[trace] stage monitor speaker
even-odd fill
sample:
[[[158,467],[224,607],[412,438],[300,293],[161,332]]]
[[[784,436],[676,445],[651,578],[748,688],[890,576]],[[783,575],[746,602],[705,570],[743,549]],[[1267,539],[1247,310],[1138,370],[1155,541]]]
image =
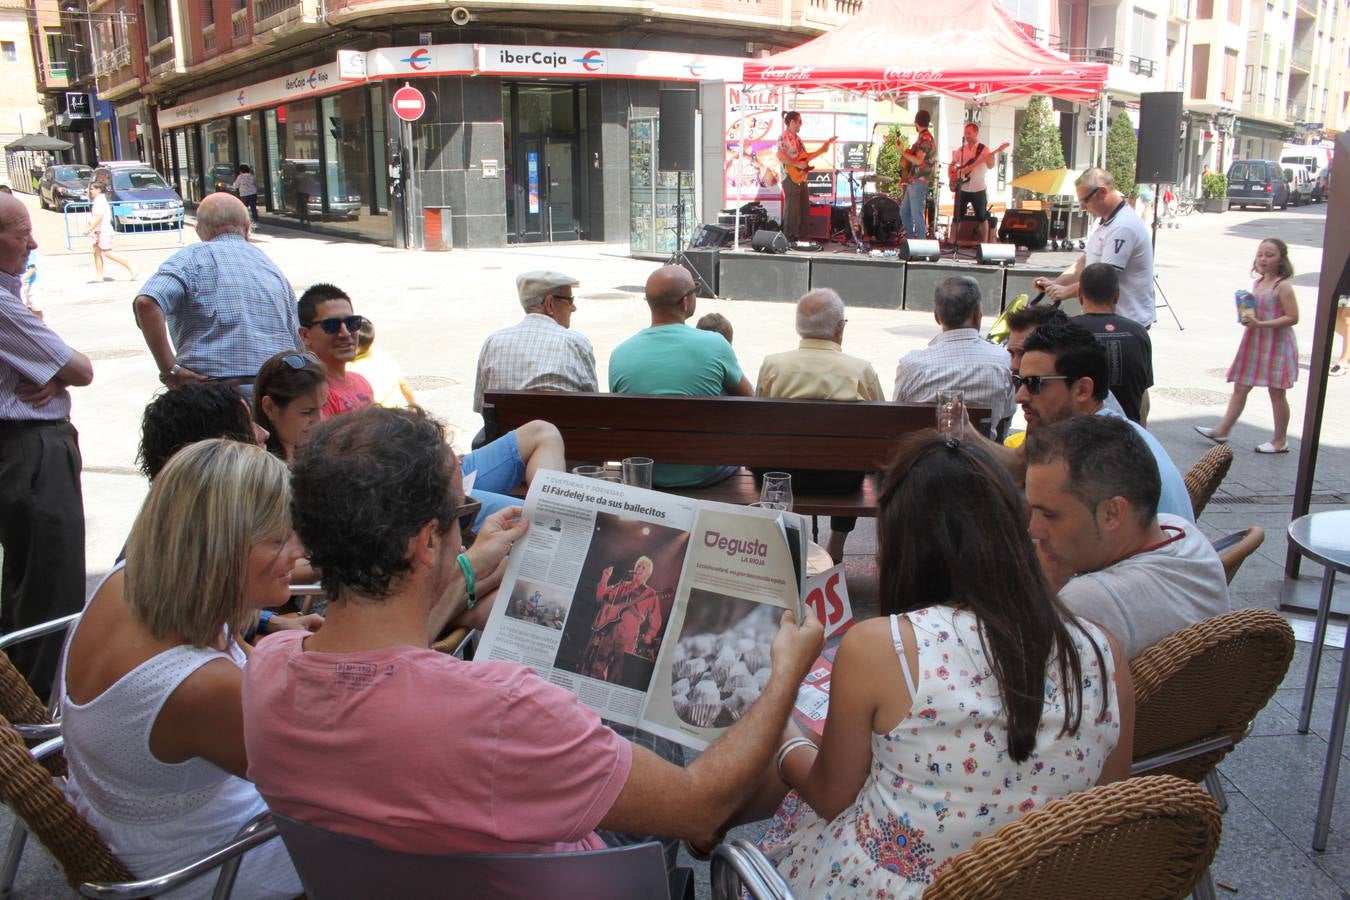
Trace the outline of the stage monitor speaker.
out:
[[[717,248],[690,248],[680,255],[679,262],[697,279],[701,279],[707,290],[699,293],[699,297],[715,297],[719,288],[719,258],[721,250]]]
[[[757,252],[778,254],[786,253],[790,246],[786,237],[780,231],[758,230],[752,237],[752,248]]]
[[[1141,94],[1135,181],[1144,184],[1170,184],[1179,181],[1180,146],[1183,99],[1182,92],[1146,92]]]
[[[829,241],[831,217],[833,208],[831,204],[824,203],[818,204],[812,203],[809,208],[806,239],[812,241]]]
[[[658,156],[660,171],[692,172],[695,168],[695,152],[694,129],[697,94],[694,90],[662,90],[660,94]]]
[[[954,234],[954,242],[957,246],[964,247],[977,246],[980,242],[980,227],[982,223],[968,216],[956,222],[953,230]]]
[[[1048,214],[1043,210],[1007,210],[998,231],[999,241],[1026,247],[1033,250],[1044,249],[1048,241],[1050,224]]]
[[[705,224],[700,226],[690,244],[690,248],[716,248],[732,246],[735,232],[734,227],[730,228],[719,225]]]
[[[977,246],[977,263],[984,264],[1008,266],[1015,264],[1016,259],[1016,252],[1015,245],[982,243]]]
[[[939,242],[934,240],[906,239],[899,248],[899,258],[908,261],[934,261],[940,259],[941,251]]]

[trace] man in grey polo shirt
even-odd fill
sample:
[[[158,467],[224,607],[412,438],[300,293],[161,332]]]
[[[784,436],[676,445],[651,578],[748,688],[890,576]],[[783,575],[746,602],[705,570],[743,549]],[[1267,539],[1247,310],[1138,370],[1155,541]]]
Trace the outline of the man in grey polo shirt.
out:
[[[1086,264],[1101,262],[1110,265],[1119,271],[1120,295],[1116,312],[1148,328],[1155,320],[1154,261],[1150,234],[1128,200],[1115,186],[1113,176],[1102,168],[1091,168],[1082,173],[1076,181],[1076,190],[1081,206],[1101,222],[1089,238],[1086,252],[1076,260],[1073,266],[1054,279],[1037,278],[1034,287],[1045,292],[1048,299],[1059,301],[1077,296],[1079,277]]]

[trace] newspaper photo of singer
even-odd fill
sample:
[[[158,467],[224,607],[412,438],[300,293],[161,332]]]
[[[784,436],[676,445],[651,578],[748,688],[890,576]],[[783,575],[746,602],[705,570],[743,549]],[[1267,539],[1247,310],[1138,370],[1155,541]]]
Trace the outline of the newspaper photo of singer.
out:
[[[688,540],[688,532],[606,512],[597,512],[593,537],[564,629],[555,665],[559,668],[605,682],[637,690],[646,690],[674,600]]]

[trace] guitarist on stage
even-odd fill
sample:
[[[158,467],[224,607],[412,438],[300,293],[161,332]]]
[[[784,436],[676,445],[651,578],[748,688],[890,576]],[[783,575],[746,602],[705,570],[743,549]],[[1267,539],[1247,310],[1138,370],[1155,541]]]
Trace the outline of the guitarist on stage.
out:
[[[805,239],[809,210],[808,173],[811,168],[810,161],[826,152],[836,139],[832,137],[816,151],[807,153],[798,134],[802,126],[801,114],[795,111],[788,111],[784,116],[784,129],[778,145],[777,155],[787,177],[783,182],[784,193],[783,210],[783,232],[788,241],[797,242]]]
[[[958,233],[960,223],[965,217],[968,205],[973,211],[974,218],[979,224],[979,243],[991,243],[994,239],[987,198],[986,175],[994,167],[996,155],[1009,147],[1007,143],[993,150],[988,150],[979,140],[979,126],[973,122],[965,125],[962,144],[954,151],[949,170],[950,183],[955,194],[955,222],[952,234]]]
[[[929,187],[933,173],[936,148],[935,140],[929,129],[932,115],[926,110],[919,110],[915,116],[914,123],[918,133],[914,142],[902,152],[903,158],[910,163],[910,180],[901,203],[901,221],[907,236],[912,239],[921,239],[927,236],[925,213],[929,192]]]
[[[592,635],[583,656],[582,674],[617,684],[622,678],[625,655],[636,652],[640,638],[643,646],[652,644],[659,635],[662,624],[662,614],[658,594],[646,584],[653,572],[653,564],[647,556],[640,556],[624,581],[610,585],[609,580],[613,573],[613,566],[604,569],[597,585],[596,597],[601,605],[592,626]]]

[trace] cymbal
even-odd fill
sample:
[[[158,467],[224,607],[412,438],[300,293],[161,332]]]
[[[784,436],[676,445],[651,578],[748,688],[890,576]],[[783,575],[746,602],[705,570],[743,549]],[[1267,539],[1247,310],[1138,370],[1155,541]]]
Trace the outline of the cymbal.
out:
[[[874,182],[880,187],[887,187],[895,182],[895,178],[888,176],[875,174],[866,176],[862,180],[863,184]]]

